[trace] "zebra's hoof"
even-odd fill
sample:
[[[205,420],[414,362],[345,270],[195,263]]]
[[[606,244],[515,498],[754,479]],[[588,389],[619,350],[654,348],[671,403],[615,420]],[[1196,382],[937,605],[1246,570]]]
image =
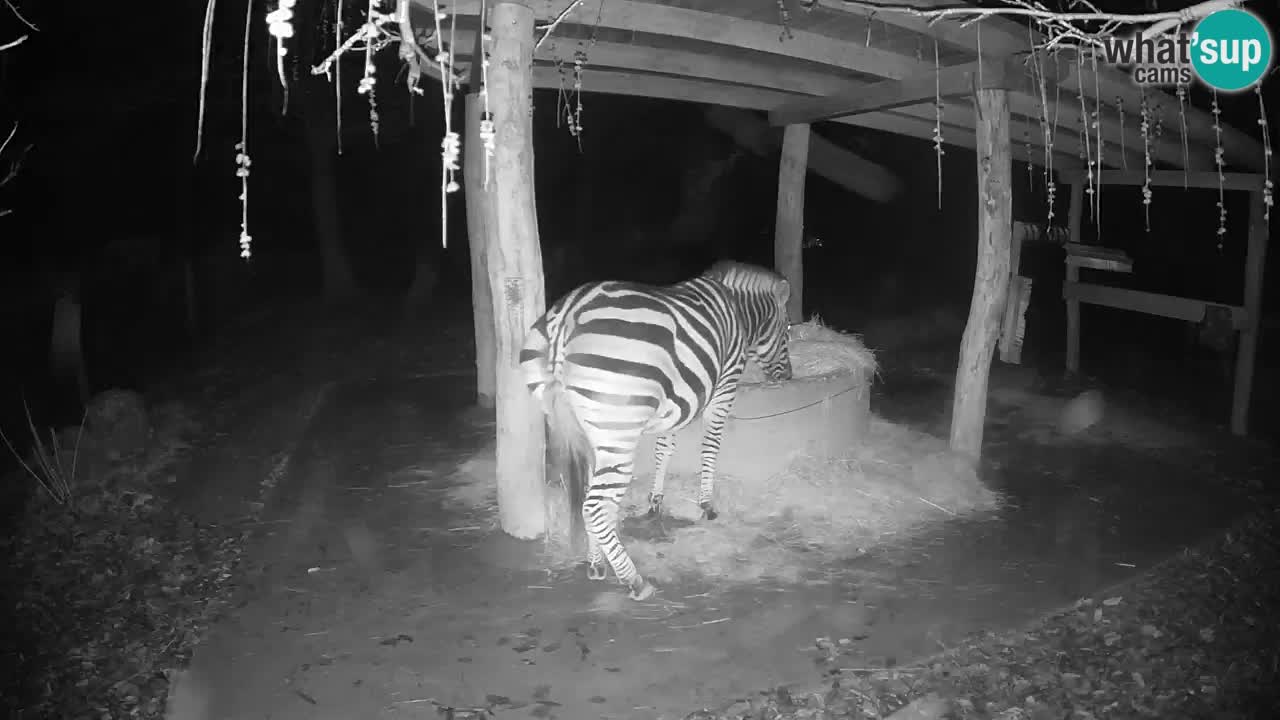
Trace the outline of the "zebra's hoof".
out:
[[[641,601],[648,599],[656,592],[655,586],[641,578],[637,578],[637,581],[632,585],[629,597],[634,600]]]
[[[701,503],[702,513],[702,517],[707,520],[714,520],[718,517],[718,513],[715,510],[710,502]]]
[[[603,565],[604,564],[589,564],[587,570],[588,579],[596,581],[600,581],[606,579],[607,573]]]

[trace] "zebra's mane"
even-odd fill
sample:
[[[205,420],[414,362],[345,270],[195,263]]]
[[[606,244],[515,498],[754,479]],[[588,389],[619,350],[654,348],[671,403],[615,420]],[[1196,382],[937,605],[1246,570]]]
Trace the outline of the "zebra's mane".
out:
[[[775,272],[766,268],[751,264],[728,260],[720,260],[702,273],[702,277],[714,280],[730,288],[751,292],[772,292],[779,282],[783,280],[782,276]]]

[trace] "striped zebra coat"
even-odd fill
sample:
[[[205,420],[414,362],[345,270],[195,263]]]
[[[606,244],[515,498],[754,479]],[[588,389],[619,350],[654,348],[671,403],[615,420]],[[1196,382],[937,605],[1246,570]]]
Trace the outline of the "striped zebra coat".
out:
[[[585,284],[567,293],[531,326],[519,358],[527,386],[545,409],[552,443],[568,480],[571,504],[582,513],[573,512],[575,537],[588,536],[588,577],[599,580],[607,576],[601,558],[607,559],[620,582],[630,587],[632,598],[645,599],[655,590],[639,573],[619,539],[620,504],[632,480],[634,455],[641,435],[656,434],[654,478],[649,500],[651,515],[660,515],[667,464],[675,449],[675,433],[701,416],[706,421],[701,451],[699,503],[707,520],[717,517],[713,504],[714,476],[723,431],[748,357],[755,357],[771,381],[790,379],[787,306],[790,285],[775,272],[742,263],[720,262],[696,278],[666,287],[611,281]]]

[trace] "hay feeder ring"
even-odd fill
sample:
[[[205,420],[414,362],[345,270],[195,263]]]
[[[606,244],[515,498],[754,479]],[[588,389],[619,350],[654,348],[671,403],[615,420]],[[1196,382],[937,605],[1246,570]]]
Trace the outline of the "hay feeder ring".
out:
[[[836,456],[865,437],[870,421],[870,385],[875,373],[875,359],[855,336],[844,335],[812,321],[792,328],[791,349],[794,377],[784,383],[766,384],[758,368],[749,365],[723,436],[717,468],[717,496],[724,485],[721,479],[738,478],[759,482],[785,471],[797,455]],[[696,487],[704,422],[699,420],[678,433],[676,450],[669,464],[668,499],[680,488]],[[637,449],[636,463],[637,489],[647,493],[653,470],[653,437],[645,436]],[[696,504],[683,502],[667,503],[675,516],[696,517]]]

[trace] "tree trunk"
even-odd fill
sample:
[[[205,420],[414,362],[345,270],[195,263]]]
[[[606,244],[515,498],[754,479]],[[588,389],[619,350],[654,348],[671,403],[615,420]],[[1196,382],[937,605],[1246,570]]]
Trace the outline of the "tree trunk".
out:
[[[479,126],[483,109],[478,94],[468,94],[465,99],[465,136],[463,144],[463,174],[470,260],[474,334],[476,351],[477,401],[481,407],[494,408],[496,393],[496,346],[494,309],[487,258],[487,247],[492,235],[486,222],[490,212],[485,206],[490,197],[485,185],[485,153],[479,135]],[[489,182],[491,189],[493,181],[491,176]]]
[[[533,12],[528,6],[502,0],[491,7],[490,16],[493,40],[488,89],[496,134],[496,149],[490,163],[490,184],[486,192],[487,259],[496,327],[496,413],[497,417],[496,472],[500,525],[505,532],[519,539],[534,539],[545,531],[544,481],[545,441],[543,413],[526,388],[519,366],[518,354],[528,328],[545,310],[544,283],[536,215],[532,129]]]
[[[977,90],[976,114],[978,195],[978,251],[974,288],[968,320],[961,344],[959,364],[956,376],[950,438],[950,449],[977,460],[981,455],[989,375],[1009,282],[1012,217],[1010,118],[1007,90]]]
[[[440,264],[439,253],[434,252],[432,248],[424,247],[419,250],[412,280],[403,301],[402,309],[405,319],[410,321],[418,319],[429,307],[440,277]]]
[[[332,128],[322,119],[329,115],[315,107],[324,97],[313,81],[304,91],[308,101],[303,120],[310,158],[309,180],[311,192],[313,227],[321,254],[324,296],[329,300],[341,300],[353,297],[356,293],[354,278],[344,247],[338,209],[336,143]]]
[[[802,250],[804,227],[805,186],[809,148],[810,128],[809,124],[791,124],[785,128],[779,167],[775,236],[775,269],[787,279],[791,286],[788,304],[788,314],[791,321],[796,323],[803,321],[803,265]]]
[[[49,356],[50,374],[60,397],[65,398],[73,392],[81,409],[86,406],[90,398],[83,344],[82,312],[80,287],[81,278],[77,271],[60,280],[54,307]]]

